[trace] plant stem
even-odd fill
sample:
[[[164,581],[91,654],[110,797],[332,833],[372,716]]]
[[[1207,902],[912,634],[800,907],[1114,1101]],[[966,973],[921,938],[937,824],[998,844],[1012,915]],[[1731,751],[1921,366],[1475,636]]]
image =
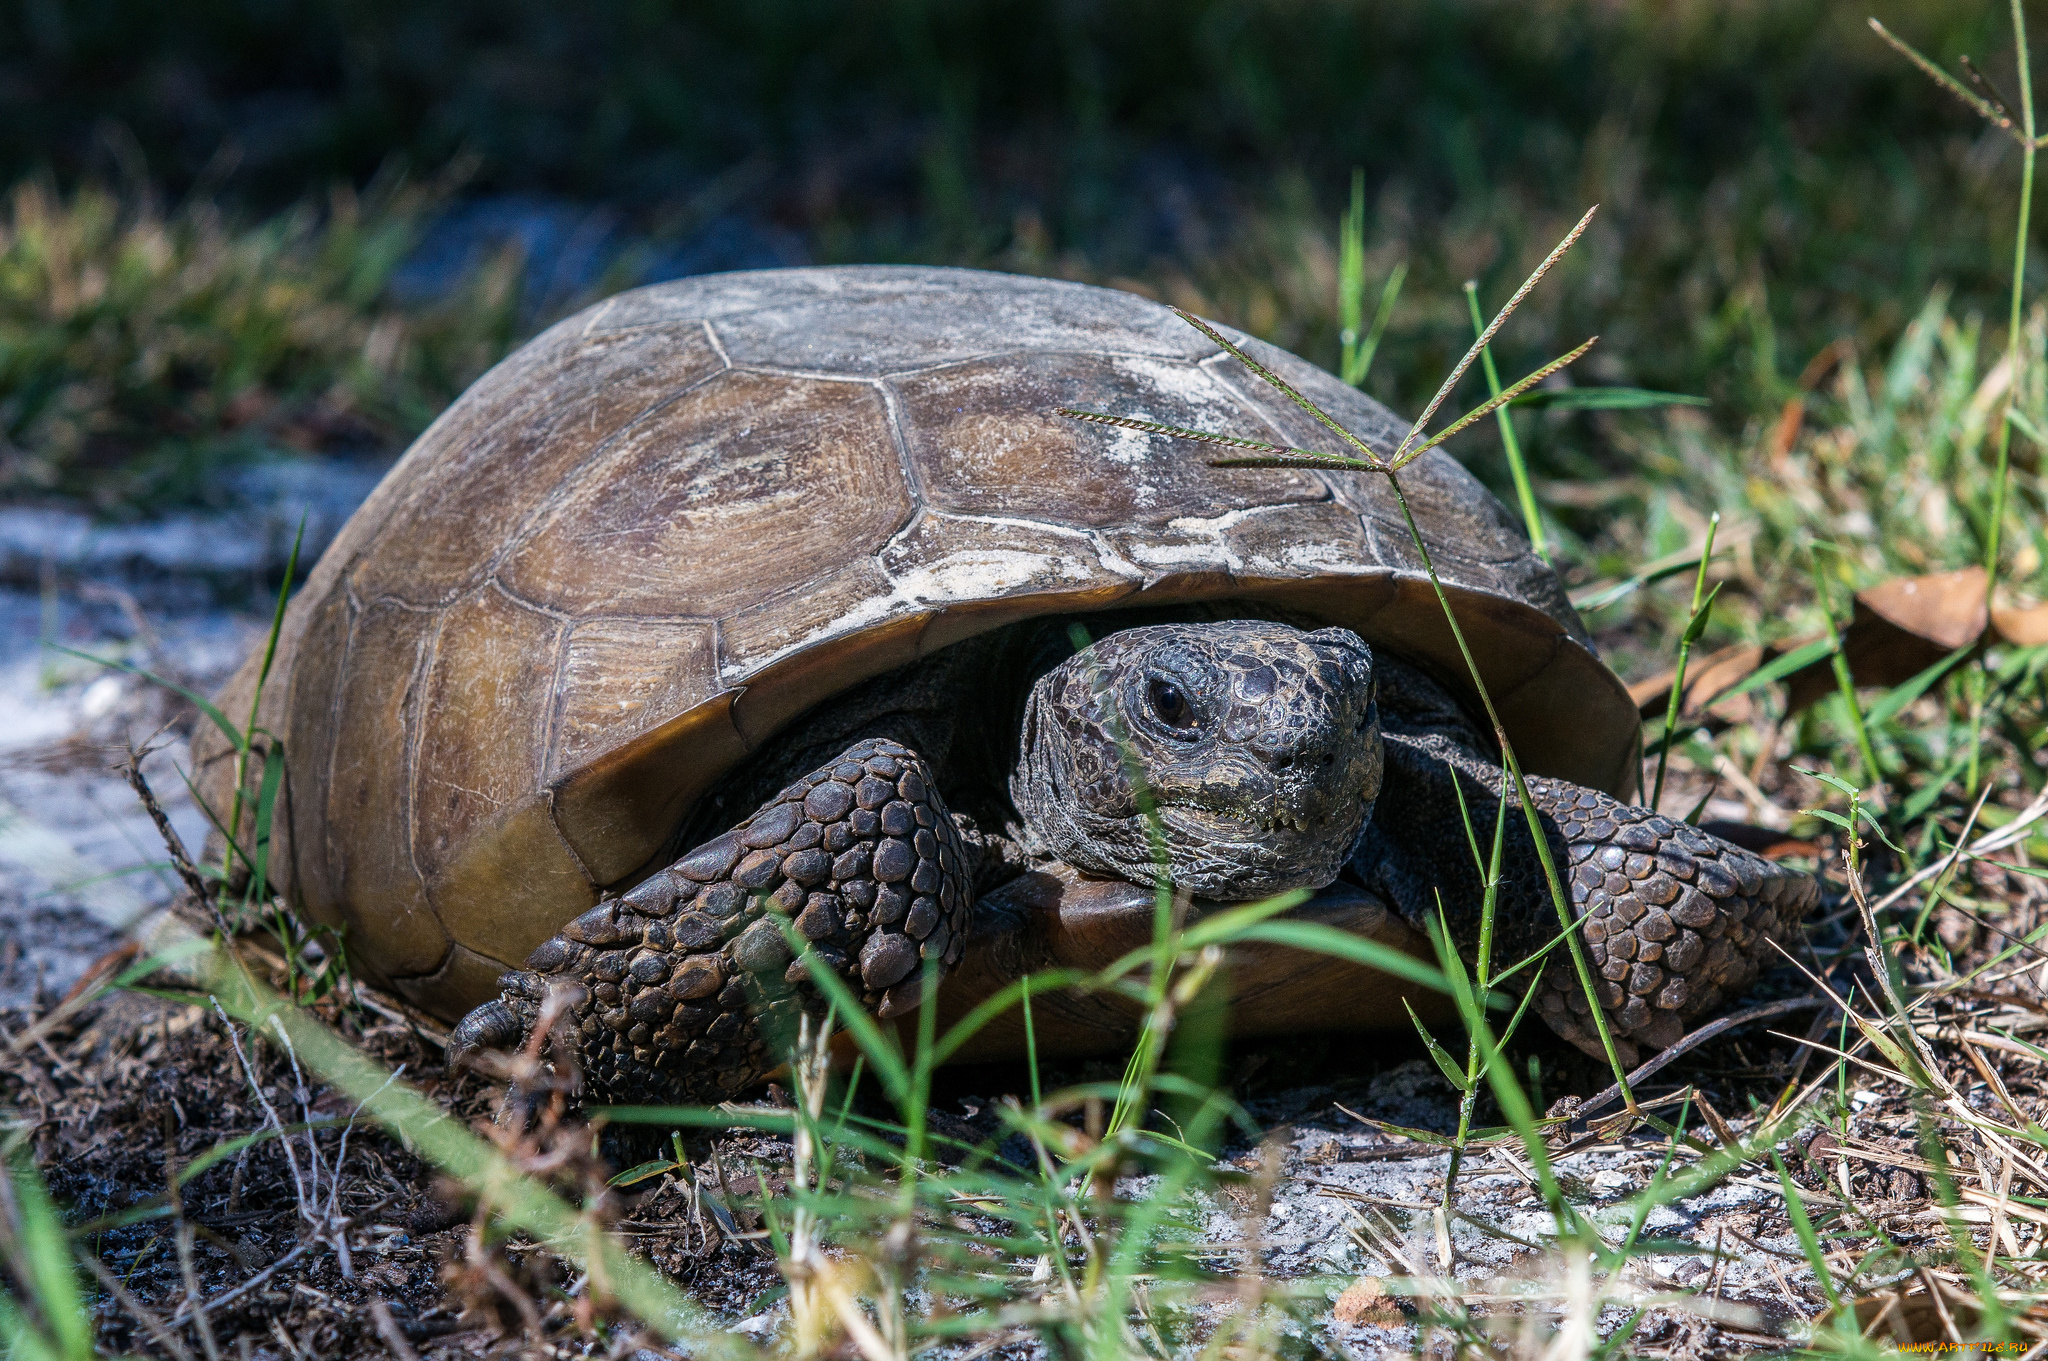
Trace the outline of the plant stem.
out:
[[[2038,146],[2031,83],[2030,56],[2021,0],[2011,0],[2011,17],[2015,33],[2020,112],[2022,120],[2022,170],[2020,199],[2016,221],[2008,338],[2009,377],[2005,410],[2009,413],[2021,386],[2024,287],[2036,157]],[[1990,519],[1986,534],[1985,563],[1987,606],[1993,601],[1998,581],[2000,544],[2009,472],[2009,460],[2012,424],[2008,416],[2000,418]],[[1972,716],[1966,797],[1975,798],[1980,778],[1985,677],[1981,662],[1970,687]]]
[[[1633,1115],[1638,1108],[1618,1054],[1605,1015],[1545,833],[1517,757],[1439,577],[1396,474],[1390,470],[1385,475],[1463,659],[1479,693],[1526,820],[1577,976],[1591,1005],[1590,1014],[1626,1106]]]
[[[239,736],[233,767],[233,790],[229,816],[224,826],[222,875],[216,911],[224,917],[229,901],[229,886],[237,852],[236,841],[242,834],[240,820],[244,807],[249,763],[253,742],[258,732],[261,701],[275,658],[304,536],[305,519],[302,514],[288,558],[250,700],[249,717]],[[271,760],[283,760],[275,738],[264,754],[266,768]],[[255,861],[246,853],[241,858],[252,867],[252,883]],[[240,930],[243,915],[238,912],[234,925]]]
[[[1490,859],[1484,870],[1485,880],[1481,909],[1481,926],[1474,970],[1476,996],[1484,1000],[1491,990],[1490,960],[1504,845],[1504,833],[1507,820],[1506,794],[1504,789],[1496,814]],[[1476,1035],[1468,1035],[1466,1084],[1461,1094],[1458,1125],[1445,1175],[1442,1205],[1447,1213],[1452,1207],[1455,1183],[1469,1141],[1478,1088],[1483,1072],[1482,1050]],[[1459,791],[1460,807],[1463,812],[1463,794]]]
[[[1503,404],[1494,411],[1500,427],[1503,446],[1515,485],[1519,504],[1533,549],[1547,564],[1552,559],[1542,528],[1540,514],[1512,420],[1509,404]],[[1467,280],[1464,286],[1475,334],[1484,334],[1485,324],[1478,300],[1476,281]],[[1503,390],[1489,345],[1482,348],[1481,360],[1492,398],[1498,398]]]
[[[1856,699],[1854,683],[1833,614],[1831,589],[1818,552],[1823,545],[1815,544],[1810,554],[1810,565],[1822,608],[1830,649],[1830,662],[1839,692],[1847,710],[1863,766],[1866,787],[1881,797],[1884,777],[1872,745],[1862,711]]]
[[[1704,587],[1720,518],[1717,511],[1710,518],[1703,552],[1698,566],[1686,631],[1679,643],[1672,686],[1668,700],[1650,807],[1654,811],[1660,807],[1669,752],[1682,701],[1689,653],[1698,631],[1704,622],[1700,617]]]
[[[2006,404],[2009,411],[2020,390],[2024,287],[2037,145],[2031,86],[2030,59],[2021,0],[2010,0],[2015,35],[2021,110],[2026,141],[2023,146],[2021,192],[2015,231],[2013,278],[2009,316],[2008,353],[2011,372]],[[1992,515],[1988,529],[1986,553],[1987,592],[1996,585],[2005,496],[2009,474],[2010,420],[2001,420],[1994,481]]]

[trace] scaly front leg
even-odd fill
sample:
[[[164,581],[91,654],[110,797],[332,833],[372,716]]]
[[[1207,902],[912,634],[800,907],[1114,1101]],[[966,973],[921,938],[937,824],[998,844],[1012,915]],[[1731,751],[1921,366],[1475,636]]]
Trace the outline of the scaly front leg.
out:
[[[972,901],[971,868],[949,812],[920,757],[898,743],[872,738],[788,787],[739,826],[705,844],[618,898],[601,902],[532,953],[525,971],[506,974],[500,998],[474,1010],[451,1032],[451,1060],[521,1044],[551,986],[572,982],[583,994],[572,1010],[587,1097],[601,1102],[716,1101],[730,1097],[785,1062],[799,1011],[822,1013],[825,1004],[801,962],[793,959],[779,919],[788,919],[814,952],[844,977],[864,1005],[887,1017],[917,1005],[921,962],[952,966],[963,951]]]
[[[1531,776],[1527,784],[1590,971],[1593,988],[1622,1062],[1633,1065],[1643,1050],[1663,1049],[1781,958],[1772,942],[1787,942],[1820,895],[1816,881],[1691,827],[1567,781]],[[1484,884],[1465,829],[1468,814],[1484,856],[1505,794],[1504,858],[1491,967],[1495,974],[1559,936],[1558,916],[1525,818],[1501,768],[1440,733],[1390,734],[1385,745],[1388,783],[1354,863],[1364,882],[1421,929],[1445,912],[1455,944],[1470,957],[1478,941]],[[1555,1032],[1594,1057],[1605,1057],[1589,999],[1568,951],[1561,942],[1549,952],[1534,1008]]]
[[[1596,991],[1626,1062],[1634,1062],[1634,1042],[1654,1050],[1676,1042],[1690,1021],[1703,1017],[1747,986],[1759,972],[1783,960],[1772,943],[1789,941],[1820,895],[1817,881],[1672,819],[1564,781],[1530,779],[1531,798],[1562,835],[1566,857],[1555,865],[1579,917]],[[1602,1055],[1588,997],[1569,959],[1560,949],[1546,967],[1535,1005],[1552,1029],[1590,1054]]]

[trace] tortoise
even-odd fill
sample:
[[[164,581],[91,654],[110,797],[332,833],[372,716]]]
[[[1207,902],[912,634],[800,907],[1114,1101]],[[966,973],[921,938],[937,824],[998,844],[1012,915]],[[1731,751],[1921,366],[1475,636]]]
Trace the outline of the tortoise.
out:
[[[1213,467],[1170,442],[1059,417],[1073,407],[1320,448],[1325,431],[1167,308],[1119,290],[958,269],[850,266],[705,276],[625,292],[555,325],[487,373],[422,435],[328,548],[286,612],[260,725],[284,753],[270,874],[300,913],[341,931],[354,968],[455,1025],[458,1055],[519,1042],[552,984],[569,981],[587,1091],[613,1099],[725,1097],[774,1069],[778,1026],[821,1003],[784,923],[882,1017],[914,1009],[925,969],[948,971],[939,1000],[952,1015],[1038,962],[1100,963],[1151,933],[1153,885],[1163,874],[1197,912],[1294,888],[1317,892],[1296,910],[1422,953],[1438,912],[1461,950],[1473,948],[1482,883],[1464,817],[1489,841],[1504,779],[1493,731],[1386,480],[1372,473]],[[1813,880],[1629,802],[1640,762],[1639,717],[1545,563],[1483,485],[1439,449],[1401,474],[1409,505],[1533,795],[1621,1056],[1668,1044],[1747,982],[1818,896]],[[1268,950],[1234,975],[1238,1032],[1406,1024],[1389,977]],[[1495,958],[1524,958],[1560,927],[1520,809],[1509,812]],[[1375,401],[1291,354],[1224,331],[1375,448],[1392,449],[1405,427]],[[1565,1040],[1602,1053],[1572,961],[1559,948],[1541,970],[1537,1012]],[[1084,998],[1039,1012],[1043,1048],[1103,1048],[1130,1033],[1129,1019]],[[220,807],[233,782],[231,751],[203,737],[196,753],[202,795]],[[262,659],[254,656],[223,693],[229,713],[251,700]],[[1164,863],[1149,846],[1143,790],[1157,801]]]

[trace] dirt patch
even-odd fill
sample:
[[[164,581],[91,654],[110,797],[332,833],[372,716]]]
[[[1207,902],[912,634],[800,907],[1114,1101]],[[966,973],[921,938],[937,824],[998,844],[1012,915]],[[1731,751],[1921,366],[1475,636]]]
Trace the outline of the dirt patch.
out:
[[[104,1287],[94,1316],[101,1346],[111,1352],[170,1355],[165,1334],[199,1345],[190,1314],[200,1300],[215,1344],[260,1355],[356,1355],[395,1351],[392,1328],[421,1356],[474,1354],[515,1340],[575,1355],[608,1355],[636,1335],[592,1309],[574,1269],[545,1251],[472,1222],[473,1200],[359,1113],[347,1097],[303,1078],[286,1050],[201,1005],[134,993],[114,993],[52,1026],[17,1008],[0,1019],[20,1047],[0,1064],[0,1101],[15,1110],[51,1193],[121,1290]],[[634,1249],[716,1311],[734,1316],[781,1279],[749,1232],[752,1177],[719,1179],[719,1168],[786,1164],[787,1146],[752,1136],[693,1139],[695,1167],[605,1194],[602,1211]],[[361,1010],[326,1004],[321,1015],[362,1049],[462,1117],[489,1126],[498,1094],[473,1075],[449,1076],[438,1047],[417,1027]],[[562,1134],[590,1146],[590,1130],[578,1124]],[[611,1163],[589,1159],[599,1191]]]

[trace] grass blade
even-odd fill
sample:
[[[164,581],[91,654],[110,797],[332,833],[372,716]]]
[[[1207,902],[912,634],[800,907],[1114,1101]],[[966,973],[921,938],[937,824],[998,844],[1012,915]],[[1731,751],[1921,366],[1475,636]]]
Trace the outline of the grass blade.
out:
[[[1704,631],[1721,588],[1720,583],[1702,599],[1702,594],[1720,520],[1719,512],[1715,512],[1709,520],[1704,546],[1699,560],[1692,600],[1692,616],[1679,641],[1673,678],[1668,698],[1662,737],[1659,743],[1656,772],[1649,807],[1655,809],[1660,806],[1670,748],[1676,728],[1684,695],[1685,676],[1691,647]]]
[[[21,1235],[19,1247],[27,1257],[28,1279],[22,1283],[32,1291],[44,1322],[52,1333],[46,1342],[56,1344],[48,1354],[77,1361],[94,1356],[91,1324],[86,1315],[68,1237],[23,1140],[6,1151],[6,1174],[10,1179]],[[34,1336],[26,1331],[16,1337]]]
[[[1602,387],[1543,389],[1526,393],[1512,402],[1515,407],[1554,411],[1633,410],[1680,406],[1706,407],[1711,404],[1708,398],[1682,394],[1627,387]]]
[[[1448,994],[1454,991],[1449,979],[1438,969],[1393,947],[1319,923],[1286,921],[1270,921],[1248,928],[1235,938],[1241,941],[1269,943],[1326,955],[1372,968]]]
[[[1823,1250],[1802,1202],[1799,1191],[1793,1183],[1777,1150],[1772,1148],[1771,1159],[1778,1174],[1788,1216],[1817,1281],[1833,1309],[1840,1310],[1841,1301]]]
[[[888,1037],[836,972],[816,953],[787,917],[771,913],[766,919],[774,921],[816,987],[824,994],[836,1015],[847,1026],[862,1054],[875,1066],[892,1098],[900,1105],[909,1100],[913,1085],[912,1074],[893,1035]]]
[[[1546,563],[1551,560],[1528,472],[1514,427],[1510,410],[1513,398],[1497,407],[1495,412],[1505,453],[1532,548]],[[1503,395],[1497,368],[1489,346],[1481,350],[1482,366],[1492,398],[1499,403]],[[1464,287],[1475,335],[1484,331],[1484,323],[1480,310],[1477,281],[1468,280]]]
[[[1702,703],[1702,708],[1742,695],[1777,681],[1815,662],[1832,656],[1838,649],[1838,644],[1834,639],[1823,638],[1804,645],[1778,657],[1730,688],[1717,693]]]
[[[1270,456],[1319,461],[1321,466],[1344,467],[1369,467],[1376,466],[1343,457],[1255,440],[1178,427],[1102,413],[1076,409],[1058,408],[1055,413],[1069,418],[1134,430],[1149,434],[1257,451]]]
[[[1584,215],[1526,280],[1465,353],[1412,426],[1406,438],[1388,461],[1398,466],[1410,442],[1419,439],[1436,412],[1461,382],[1465,373],[1501,327],[1538,283],[1585,231],[1598,209],[1596,204]]]
[[[1596,336],[1589,338],[1571,351],[1553,360],[1527,375],[1505,391],[1480,404],[1444,430],[1420,444],[1409,447],[1390,460],[1391,470],[1396,471],[1447,440],[1490,413],[1502,407],[1552,374],[1568,366],[1589,351],[1599,341]],[[1410,439],[1416,432],[1411,428]]]
[[[1174,308],[1176,315],[1199,331],[1345,442],[1351,445],[1375,468],[1380,463],[1378,454],[1278,375],[1252,358],[1204,320],[1179,308]]]
[[[1471,1090],[1467,1073],[1454,1062],[1450,1055],[1434,1038],[1409,1003],[1404,998],[1403,1003],[1418,1034],[1444,1076],[1454,1089],[1462,1093]]]
[[[556,1251],[600,1272],[613,1296],[657,1333],[687,1343],[693,1354],[733,1358],[752,1356],[753,1350],[582,1214],[523,1172],[442,1108],[362,1054],[324,1025],[259,982],[224,948],[216,945],[193,957],[190,972],[226,1012],[255,1030],[282,1029],[300,1060],[415,1149],[487,1200],[503,1223],[535,1235]],[[182,926],[169,930],[190,940]],[[746,1122],[720,1113],[734,1124]]]
[[[105,667],[136,676],[181,697],[192,704],[240,750],[245,744],[244,735],[220,709],[204,696],[146,669],[120,660],[102,657],[50,641],[45,641],[44,647]]]
[[[1890,690],[1873,705],[1865,715],[1865,722],[1874,728],[1887,723],[1924,694],[1950,670],[1972,653],[1977,645],[1973,642],[1955,650],[1948,656],[1932,664],[1913,677]]]

